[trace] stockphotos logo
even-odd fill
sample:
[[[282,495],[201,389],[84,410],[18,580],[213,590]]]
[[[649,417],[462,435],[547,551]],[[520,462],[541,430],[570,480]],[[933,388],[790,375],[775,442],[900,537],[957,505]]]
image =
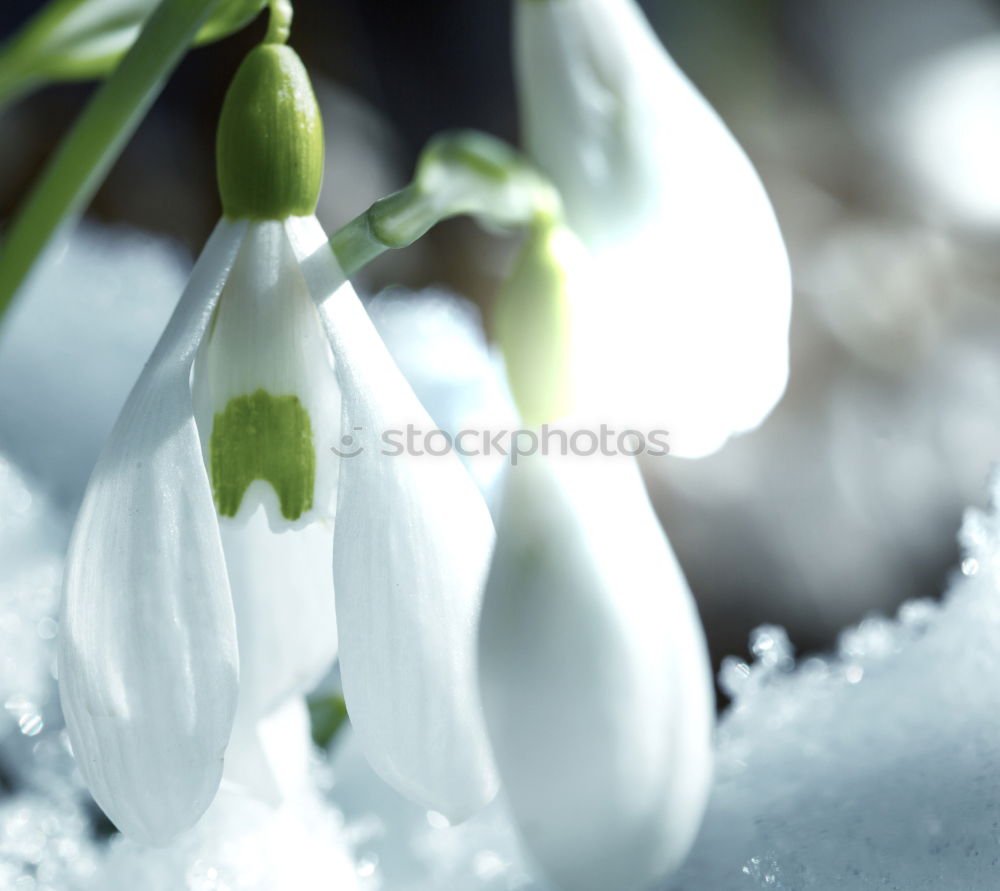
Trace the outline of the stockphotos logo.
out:
[[[513,429],[489,430],[469,428],[452,433],[438,428],[426,430],[410,425],[403,428],[373,432],[356,426],[351,433],[345,433],[331,450],[341,458],[353,458],[375,448],[384,456],[440,457],[453,452],[463,457],[505,457],[513,465],[517,465],[519,457],[537,454],[588,457],[598,455],[606,457],[647,455],[658,458],[669,454],[669,432],[664,430],[641,431],[630,429],[618,431],[602,423],[597,430],[586,428],[570,430],[543,425],[538,429]]]

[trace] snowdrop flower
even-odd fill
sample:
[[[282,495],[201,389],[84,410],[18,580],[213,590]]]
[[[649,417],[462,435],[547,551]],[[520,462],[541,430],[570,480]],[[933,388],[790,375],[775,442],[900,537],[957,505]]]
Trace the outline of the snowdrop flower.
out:
[[[665,52],[634,0],[517,0],[516,61],[524,133],[529,152],[562,192],[568,221],[599,261],[605,295],[590,323],[604,363],[586,387],[603,398],[606,414],[630,425],[668,428],[674,455],[700,456],[718,449],[731,434],[756,427],[781,396],[787,377],[787,339],[790,309],[790,276],[784,246],[771,206],[752,165],[725,126]]]
[[[973,226],[994,231],[1000,222],[1000,188],[995,175],[995,159],[1000,148],[1000,130],[996,84],[1000,75],[1000,35],[995,24],[987,31],[961,43],[949,38],[944,46],[904,66],[893,65],[892,78],[881,89],[872,90],[869,84],[863,95],[866,123],[887,152],[894,167],[903,170],[910,191],[921,201],[922,209],[947,224]]]
[[[228,93],[219,127],[219,179],[225,214],[206,246],[180,303],[128,400],[90,480],[70,545],[65,580],[59,668],[61,698],[76,759],[96,800],[120,829],[143,843],[163,843],[199,820],[224,777],[266,799],[281,794],[257,737],[257,725],[292,697],[301,696],[328,670],[337,653],[338,624],[343,685],[352,722],[376,771],[411,797],[458,820],[490,799],[496,785],[475,689],[475,627],[493,536],[489,514],[473,482],[455,458],[424,463],[386,456],[363,438],[408,422],[431,427],[341,271],[313,212],[322,174],[322,128],[308,76],[292,49],[267,43],[248,54]],[[353,435],[359,447],[338,463]]]
[[[694,602],[645,492],[636,461],[626,456],[576,456],[535,451],[508,469],[498,523],[496,548],[486,588],[480,628],[480,684],[484,710],[501,781],[525,846],[558,886],[575,891],[640,888],[675,868],[686,855],[700,823],[709,791],[714,700],[706,649]],[[497,309],[498,333],[505,352],[512,391],[524,416],[537,424],[566,414],[574,404],[573,318],[577,311],[572,263],[579,255],[568,233],[556,224],[532,234]],[[570,431],[582,417],[576,413],[555,426]]]

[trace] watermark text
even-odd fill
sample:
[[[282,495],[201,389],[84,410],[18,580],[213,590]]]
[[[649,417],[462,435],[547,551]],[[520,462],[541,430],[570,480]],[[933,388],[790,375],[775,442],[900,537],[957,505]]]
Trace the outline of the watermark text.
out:
[[[375,448],[386,457],[440,457],[454,452],[462,457],[502,457],[515,466],[521,457],[537,454],[588,457],[598,455],[606,457],[646,455],[659,458],[670,453],[669,434],[666,430],[641,431],[634,429],[618,430],[603,423],[597,428],[567,429],[561,426],[544,425],[534,429],[503,429],[495,430],[467,428],[452,432],[437,428],[423,429],[411,424],[403,428],[383,430],[375,434],[360,427],[342,435],[338,444],[330,449],[341,458],[353,458]]]

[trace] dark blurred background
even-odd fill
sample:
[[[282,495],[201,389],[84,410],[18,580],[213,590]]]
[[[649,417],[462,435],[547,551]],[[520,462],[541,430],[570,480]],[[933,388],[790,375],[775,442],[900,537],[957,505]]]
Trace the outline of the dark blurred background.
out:
[[[955,536],[964,506],[985,501],[991,464],[1000,453],[1000,53],[1000,0],[648,0],[643,7],[677,61],[724,117],[755,162],[775,203],[791,256],[797,291],[792,334],[792,373],[787,396],[763,427],[703,461],[669,459],[647,468],[654,499],[696,593],[716,658],[745,649],[748,630],[763,621],[784,624],[801,650],[829,647],[842,626],[914,596],[937,596],[960,562]],[[510,60],[510,4],[504,1],[297,0],[292,42],[314,74],[325,116],[330,151],[319,218],[333,229],[407,181],[417,154],[431,134],[450,127],[476,127],[517,142],[517,117]],[[224,90],[243,55],[264,33],[264,17],[242,33],[189,54],[97,196],[89,213],[98,220],[131,224],[176,240],[196,254],[221,212],[214,187],[213,133]],[[389,284],[446,286],[472,299],[486,311],[509,260],[512,244],[459,219],[442,225],[414,247],[373,263],[361,283],[371,293]],[[48,88],[2,113],[0,216],[7,219],[93,87],[78,83]],[[8,0],[0,6],[0,35],[9,35],[40,4]]]

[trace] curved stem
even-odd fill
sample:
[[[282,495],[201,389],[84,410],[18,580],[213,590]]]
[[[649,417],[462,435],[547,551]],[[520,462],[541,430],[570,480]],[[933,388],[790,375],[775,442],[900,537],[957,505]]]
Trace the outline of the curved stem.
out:
[[[430,142],[421,154],[413,181],[402,190],[380,200],[333,235],[329,243],[348,278],[387,250],[409,246],[439,222],[454,216],[470,215],[486,225],[504,229],[528,227],[540,220],[556,219],[561,216],[561,204],[555,189],[526,159],[501,140],[477,131],[460,131],[441,135]]]
[[[263,43],[268,44],[284,44],[288,42],[293,15],[293,8],[291,0],[269,0],[269,20],[268,27]]]

